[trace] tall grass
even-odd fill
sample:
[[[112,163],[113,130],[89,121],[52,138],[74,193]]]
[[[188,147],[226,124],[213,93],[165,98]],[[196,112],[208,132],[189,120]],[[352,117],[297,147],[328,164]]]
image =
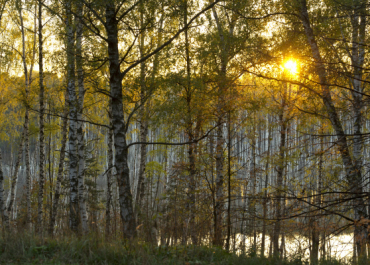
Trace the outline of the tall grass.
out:
[[[103,264],[162,265],[199,265],[203,264],[224,265],[268,265],[272,264],[287,265],[307,264],[299,259],[287,261],[256,257],[256,255],[238,255],[227,252],[219,248],[200,247],[189,246],[161,247],[153,246],[139,242],[125,242],[118,240],[106,241],[101,238],[91,236],[82,238],[73,237],[41,238],[35,236],[24,234],[11,234],[0,239],[0,264]],[[336,261],[326,261],[320,264],[325,265],[341,264]]]

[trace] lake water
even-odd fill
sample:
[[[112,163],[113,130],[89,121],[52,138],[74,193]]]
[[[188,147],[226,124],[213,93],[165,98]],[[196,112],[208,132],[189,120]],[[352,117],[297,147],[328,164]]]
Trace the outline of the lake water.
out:
[[[353,234],[342,234],[344,235],[331,236],[326,238],[326,251],[327,255],[338,260],[347,261],[351,259],[353,255]],[[285,240],[285,244],[286,256],[288,259],[300,256],[307,260],[309,259],[310,251],[309,239],[300,235],[289,235]],[[253,237],[249,237],[238,234],[236,237],[236,248],[238,248],[244,237],[245,245],[247,250],[251,248],[253,243]],[[270,237],[266,235],[265,244],[265,254],[267,257],[269,253]],[[257,236],[257,241],[258,251],[260,251],[262,233]],[[240,249],[236,252],[240,253]],[[233,241],[230,245],[233,246]],[[279,245],[281,242],[280,238]],[[320,247],[321,249],[321,242]]]

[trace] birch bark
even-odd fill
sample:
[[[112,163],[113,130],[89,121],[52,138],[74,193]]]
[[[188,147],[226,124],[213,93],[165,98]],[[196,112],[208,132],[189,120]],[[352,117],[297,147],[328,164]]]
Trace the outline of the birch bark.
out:
[[[44,132],[44,95],[43,72],[43,39],[42,31],[43,27],[42,22],[42,4],[41,0],[39,0],[38,7],[38,27],[39,49],[39,85],[40,89],[39,94],[39,107],[40,109],[39,118],[39,177],[38,205],[37,220],[36,229],[38,234],[42,235],[43,231],[43,199],[44,193],[45,171],[45,155]],[[31,224],[30,223],[31,216],[27,210],[27,223]]]
[[[16,197],[16,189],[18,181],[18,175],[23,149],[25,136],[26,130],[24,127],[24,130],[22,134],[21,141],[19,147],[17,159],[15,166],[15,170],[11,180],[11,185],[10,190],[8,194],[8,198],[7,209],[8,215],[11,219],[14,201]]]
[[[364,108],[363,93],[363,86],[362,82],[363,78],[363,69],[365,57],[365,33],[367,17],[365,2],[356,0],[358,1],[353,1],[353,14],[351,15],[352,35],[352,46],[351,57],[353,77],[352,82],[353,90],[352,90],[354,122],[353,127],[353,165],[355,172],[352,173],[351,181],[355,180],[352,189],[357,193],[361,194],[363,190],[362,184],[363,178],[362,174],[363,168],[363,156],[364,140],[362,135],[363,131]],[[357,256],[362,258],[366,256],[366,243],[370,238],[366,231],[368,229],[364,226],[359,226],[355,225],[355,239],[357,247]],[[355,219],[358,220],[367,217],[365,203],[362,198],[358,198],[353,203],[355,206]]]
[[[9,223],[9,218],[7,209],[6,204],[4,192],[4,176],[2,166],[2,157],[1,148],[0,151],[0,208],[2,219],[4,226],[6,229],[6,231],[9,231],[10,226]],[[9,0],[6,0],[1,2],[0,11],[0,26],[1,24],[2,16],[3,16],[6,5],[8,1]]]
[[[1,148],[0,151],[0,209],[3,223],[6,229],[6,231],[9,231],[9,222],[8,213],[6,210],[6,205],[4,195],[4,177],[2,167],[2,159]]]
[[[24,134],[25,159],[26,169],[26,221],[27,225],[31,230],[31,190],[30,167],[30,159],[29,155],[30,151],[29,142],[29,108],[28,104],[29,92],[29,87],[31,83],[33,67],[35,59],[36,49],[36,15],[34,21],[34,39],[31,64],[30,69],[28,74],[28,69],[26,59],[26,46],[25,29],[23,19],[22,8],[21,3],[17,2],[16,7],[19,14],[22,43],[22,59],[23,67],[25,82],[25,95],[26,109],[25,113]],[[16,201],[16,198],[14,198],[14,205]],[[35,15],[36,13],[36,6],[35,8]]]
[[[135,217],[133,213],[132,197],[129,174],[128,161],[128,152],[126,140],[126,126],[123,113],[121,73],[120,68],[118,45],[118,22],[116,16],[115,4],[111,1],[107,2],[105,11],[106,23],[105,25],[107,34],[110,80],[110,87],[112,102],[112,117],[114,137],[115,155],[115,166],[117,173],[117,177],[119,192],[120,213],[123,225],[123,234],[124,238],[133,238],[136,234],[136,224]]]
[[[354,150],[353,157],[351,156],[346,135],[344,131],[342,123],[339,117],[333,102],[330,89],[327,78],[327,73],[310,21],[308,13],[306,0],[300,0],[300,17],[304,28],[308,43],[310,46],[315,63],[316,71],[318,75],[322,91],[322,98],[332,125],[335,131],[337,140],[336,143],[344,165],[347,181],[350,186],[350,191],[356,194],[362,194],[363,189],[361,183],[362,183],[361,164],[361,139],[361,129],[362,125],[361,118],[361,101],[359,106],[355,107],[354,112],[358,114],[355,118],[355,125]],[[367,236],[366,227],[356,225],[354,238],[358,255],[366,255],[366,240]],[[358,197],[353,200],[353,204],[355,215],[355,220],[359,220],[363,217],[367,217],[366,207],[362,198]],[[355,52],[352,56],[352,60],[357,62],[354,66],[355,70],[355,76],[360,77],[359,67],[358,63],[362,61],[356,61],[357,56]],[[363,49],[364,45],[359,45],[358,50],[361,59],[364,54],[360,47]],[[355,103],[360,97],[358,91],[354,93]],[[365,33],[363,26],[361,26],[359,30],[361,34]],[[360,24],[366,21],[365,16],[363,16]],[[358,86],[357,81],[353,80],[353,84]],[[354,52],[357,48],[357,46],[354,42]],[[357,86],[357,89],[361,88]]]
[[[267,226],[266,222],[268,210],[268,206],[267,203],[268,201],[267,192],[269,177],[269,169],[270,159],[271,141],[272,139],[271,134],[272,128],[270,120],[270,116],[267,116],[267,122],[268,126],[267,133],[267,145],[266,156],[265,173],[264,188],[263,209],[263,222],[262,229],[261,250],[261,255],[263,258],[265,254],[266,234]],[[265,132],[266,134],[266,129]]]
[[[217,84],[218,82],[218,100],[216,108],[216,112],[218,127],[216,131],[216,196],[214,232],[213,244],[221,246],[223,245],[222,232],[222,215],[224,204],[223,202],[224,198],[223,184],[224,186],[224,162],[223,149],[225,141],[223,133],[223,126],[225,122],[225,98],[224,98],[227,85],[227,69],[230,57],[229,51],[230,47],[228,40],[232,39],[234,28],[234,24],[230,23],[228,32],[226,37],[225,32],[219,19],[216,9],[213,6],[212,10],[214,19],[216,23],[220,44],[220,65],[218,71]]]
[[[69,111],[68,110],[68,105],[69,101],[68,97],[68,93],[65,93],[65,105],[64,114],[62,120],[61,139],[61,148],[60,153],[58,170],[54,196],[53,200],[51,218],[50,217],[49,231],[49,235],[53,235],[54,233],[54,229],[56,220],[57,212],[58,214],[59,201],[61,193],[61,185],[63,178],[64,166],[65,154],[66,150],[67,134],[68,119],[67,119]]]
[[[112,116],[114,137],[115,155],[115,167],[117,171],[117,176],[119,191],[120,213],[123,224],[123,236],[130,239],[136,235],[136,224],[135,217],[133,213],[133,202],[130,184],[128,161],[128,149],[126,139],[127,128],[123,111],[122,92],[122,80],[128,72],[143,61],[147,60],[168,45],[183,32],[185,28],[180,29],[170,38],[164,43],[153,51],[128,67],[121,74],[120,63],[120,59],[118,45],[118,20],[121,19],[137,6],[141,2],[137,2],[117,19],[117,14],[121,6],[116,7],[114,0],[107,0],[105,4],[105,21],[103,22],[105,29],[107,38],[105,39],[108,45],[108,49],[110,93],[112,100]],[[216,0],[193,17],[192,21],[211,8],[219,1]]]
[[[83,9],[82,2],[78,2],[77,6],[76,27],[76,63],[77,73],[78,93],[79,95],[78,100],[77,127],[78,155],[78,199],[79,205],[80,217],[82,228],[82,233],[85,234],[88,232],[88,218],[86,206],[86,196],[84,180],[85,176],[85,156],[84,152],[85,146],[85,136],[83,120],[83,112],[85,91],[84,84],[84,78],[82,54],[83,28],[82,19],[83,13]]]
[[[141,212],[142,200],[144,196],[145,186],[145,172],[147,153],[147,145],[143,143],[140,147],[140,161],[138,179],[135,204],[135,211],[137,215],[137,218],[139,218],[139,212]],[[148,129],[148,125],[146,119],[145,106],[146,82],[145,75],[146,65],[143,61],[140,65],[140,92],[141,100],[143,105],[140,114],[140,142],[147,142]],[[140,48],[139,46],[140,53],[140,57],[143,58],[144,56],[144,50],[145,32],[142,32],[140,36]],[[140,25],[142,27],[144,27],[144,13],[143,4],[141,4]]]
[[[311,264],[318,264],[319,260],[320,235],[320,226],[319,217],[315,216],[314,217],[310,217],[312,218],[312,222],[313,224],[311,228],[312,229],[311,236],[312,248],[311,246],[310,258]],[[323,155],[324,151],[323,144],[323,137],[321,137],[320,140],[320,148],[317,155],[319,156],[318,167],[318,177],[315,190],[316,190],[316,196],[314,200],[315,205],[319,207],[321,207],[321,199],[322,185],[322,181],[323,171],[322,173],[323,165]],[[320,133],[323,134],[323,129],[321,124]]]
[[[69,167],[70,195],[70,227],[73,232],[78,233],[79,214],[78,193],[78,164],[77,141],[77,117],[78,113],[77,104],[78,104],[76,95],[75,84],[75,35],[72,14],[72,1],[68,0],[66,3],[66,22],[67,44],[67,89],[69,105]]]
[[[108,130],[108,162],[107,183],[107,191],[106,198],[107,196],[106,205],[106,236],[110,235],[111,231],[111,211],[110,211],[112,203],[112,192],[113,176],[114,168],[113,170],[114,165],[113,164],[113,147],[114,143],[112,126],[112,118],[111,101],[109,104],[109,113],[110,127]]]
[[[275,202],[276,200],[275,209],[276,219],[274,227],[273,242],[273,257],[280,258],[279,240],[281,228],[282,208],[283,182],[285,166],[285,153],[286,145],[287,123],[285,110],[286,104],[286,84],[284,84],[281,108],[279,116],[280,133],[279,156],[278,160],[278,164],[276,168],[277,173],[276,184],[276,197]]]
[[[187,206],[189,214],[189,232],[193,245],[197,245],[197,238],[195,228],[195,220],[196,202],[195,197],[196,183],[195,179],[196,175],[195,152],[196,144],[190,144],[188,147],[189,173],[189,180],[188,201]],[[189,35],[189,31],[187,28],[184,33],[185,35],[185,47],[186,69],[186,93],[187,111],[187,115],[186,134],[187,132],[189,142],[195,141],[193,125],[192,104],[192,96],[191,71],[190,50]],[[184,25],[188,24],[188,1],[184,0]]]

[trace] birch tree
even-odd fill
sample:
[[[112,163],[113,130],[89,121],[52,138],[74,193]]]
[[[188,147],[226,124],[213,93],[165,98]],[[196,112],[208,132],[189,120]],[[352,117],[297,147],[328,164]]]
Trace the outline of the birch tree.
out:
[[[352,18],[352,23],[354,30],[352,37],[354,41],[351,58],[355,72],[353,80],[354,89],[353,93],[356,106],[354,109],[355,115],[355,125],[354,152],[351,156],[347,137],[332,98],[332,94],[329,80],[327,70],[310,21],[306,0],[300,0],[299,5],[299,13],[302,25],[305,31],[307,42],[311,49],[314,60],[316,73],[318,75],[321,88],[321,96],[331,123],[335,131],[337,139],[336,144],[341,156],[345,169],[347,181],[350,186],[350,191],[358,197],[353,199],[353,205],[355,212],[355,220],[359,220],[363,217],[367,216],[366,208],[363,199],[359,196],[363,191],[362,185],[361,162],[361,130],[362,126],[361,117],[362,101],[361,90],[362,90],[361,83],[357,78],[361,78],[362,74],[360,68],[363,62],[364,50],[361,44],[364,41],[365,27],[366,22],[364,8],[356,8]],[[365,255],[366,243],[366,227],[362,226],[355,226],[355,234],[354,236],[356,243],[358,255]],[[361,4],[359,1],[357,4]]]
[[[44,90],[43,67],[43,33],[42,8],[42,4],[41,0],[39,0],[38,5],[38,29],[39,51],[39,87],[40,85],[39,100],[40,111],[39,118],[39,179],[38,205],[37,218],[37,223],[36,228],[38,233],[42,235],[43,233],[43,208],[45,173],[44,169],[45,167],[45,161],[44,126],[44,111],[45,113],[44,104]],[[30,209],[27,209],[27,223],[31,222],[31,218]]]
[[[104,10],[104,14],[99,14],[98,9],[94,6],[84,1],[85,5],[89,10],[102,24],[106,33],[106,37],[102,36],[98,30],[92,26],[88,28],[106,42],[108,51],[110,95],[112,99],[112,117],[114,137],[115,153],[115,167],[117,171],[117,175],[119,194],[120,213],[123,225],[123,236],[126,238],[131,238],[135,236],[136,232],[136,224],[135,217],[133,213],[133,203],[129,173],[128,160],[128,147],[126,139],[127,130],[129,121],[125,120],[122,90],[122,81],[132,69],[162,50],[165,47],[172,43],[195,19],[215,5],[217,1],[212,3],[204,8],[189,20],[188,24],[178,30],[160,46],[127,66],[124,70],[121,70],[121,63],[119,48],[119,30],[118,25],[122,20],[127,19],[132,12],[138,7],[140,1],[128,2],[124,4],[112,0],[108,0],[103,6],[98,6]],[[129,47],[126,54],[130,52],[131,48]]]
[[[84,182],[85,172],[85,138],[84,125],[82,121],[83,119],[84,102],[85,92],[84,80],[83,59],[82,43],[83,39],[83,26],[82,22],[83,12],[83,6],[80,1],[77,6],[76,27],[76,60],[78,91],[78,99],[77,128],[76,130],[78,145],[78,197],[80,216],[83,234],[86,234],[88,231],[86,201],[85,186]]]
[[[65,4],[66,14],[66,21],[67,47],[66,51],[67,55],[67,87],[69,111],[68,118],[69,116],[69,134],[68,138],[69,146],[69,170],[70,192],[70,227],[73,232],[78,233],[79,214],[78,193],[78,164],[77,141],[77,123],[78,115],[76,91],[75,86],[75,36],[72,11],[72,1],[67,0]]]

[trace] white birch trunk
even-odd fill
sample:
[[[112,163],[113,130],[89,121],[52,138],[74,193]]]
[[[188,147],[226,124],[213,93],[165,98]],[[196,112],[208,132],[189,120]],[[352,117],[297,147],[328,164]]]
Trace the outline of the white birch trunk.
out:
[[[65,105],[64,114],[62,120],[62,126],[61,137],[62,137],[61,141],[61,145],[59,161],[59,165],[58,169],[57,178],[55,186],[55,190],[52,207],[52,211],[50,220],[49,229],[49,234],[51,237],[54,233],[54,229],[56,221],[56,217],[58,212],[59,201],[61,193],[61,183],[63,179],[64,166],[65,154],[66,150],[67,134],[68,118],[67,120],[68,114],[68,104],[69,102],[68,97],[68,93],[65,93]]]
[[[310,22],[308,13],[306,0],[300,0],[301,8],[300,12],[301,20],[304,28],[308,43],[310,45],[313,57],[315,60],[316,71],[319,77],[322,91],[322,98],[332,125],[335,131],[337,140],[336,143],[342,159],[345,171],[347,181],[350,185],[350,192],[361,195],[363,190],[362,185],[362,178],[361,169],[357,168],[360,166],[360,162],[356,161],[356,155],[359,160],[359,145],[354,148],[354,157],[351,156],[347,139],[344,127],[341,121],[332,99],[330,87],[328,84],[326,68],[321,56],[319,48],[312,28]],[[366,242],[367,234],[366,227],[362,226],[355,226],[355,242],[358,254],[366,255]],[[359,196],[353,200],[353,204],[355,215],[355,220],[359,220],[363,217],[367,217],[366,207],[362,198]],[[353,141],[358,142],[362,138],[358,134]],[[357,130],[361,130],[361,123],[359,119]],[[358,67],[356,64],[354,68]],[[355,107],[355,112],[357,108]]]
[[[85,90],[84,85],[84,75],[83,68],[82,53],[83,25],[81,21],[83,13],[83,7],[81,2],[79,2],[77,7],[78,13],[76,18],[77,22],[76,31],[76,63],[77,71],[78,91],[79,95],[78,102],[78,111],[77,118],[78,116],[77,127],[78,155],[78,196],[80,216],[82,228],[82,233],[85,234],[88,232],[88,218],[86,204],[85,183],[84,185],[85,171],[85,156],[84,152],[85,146],[85,138],[84,125],[82,121],[83,117],[83,110]]]
[[[109,113],[110,127],[108,130],[108,142],[107,140],[108,148],[108,167],[107,178],[106,209],[106,236],[109,236],[111,232],[111,208],[113,195],[112,197],[113,171],[113,147],[114,143],[112,126],[111,109],[111,102],[109,108]]]
[[[43,72],[43,42],[42,37],[43,39],[42,30],[42,5],[41,0],[39,0],[39,6],[38,4],[39,9],[38,22],[39,26],[38,30],[39,44],[39,84],[40,88],[39,95],[39,107],[40,105],[39,122],[40,129],[39,136],[39,180],[38,203],[37,221],[36,228],[38,234],[43,235],[43,203],[44,191],[45,173],[44,168],[45,170],[45,155],[44,132],[44,95]],[[27,215],[27,220],[30,225],[30,218],[32,217]],[[27,213],[30,213],[30,211],[27,209]]]
[[[67,88],[69,104],[69,170],[70,192],[70,227],[73,232],[77,233],[78,231],[79,214],[78,195],[78,164],[77,141],[76,130],[77,132],[77,100],[75,86],[75,39],[73,26],[72,9],[72,1],[68,0],[66,4],[66,12],[67,16],[66,21],[67,43]]]
[[[2,166],[2,159],[1,148],[0,151],[0,209],[3,223],[6,229],[6,231],[9,231],[9,220],[8,213],[6,210],[6,205],[4,195],[4,176]]]
[[[110,85],[112,101],[112,117],[114,137],[115,155],[115,167],[117,172],[117,176],[119,195],[120,213],[123,225],[123,234],[124,238],[133,238],[136,234],[136,223],[133,211],[133,202],[130,184],[128,161],[128,152],[126,140],[126,124],[124,118],[122,98],[122,87],[118,46],[118,22],[116,18],[116,12],[114,4],[112,1],[108,1],[106,8],[106,20],[105,27],[107,32],[108,42],[109,67],[110,77]]]
[[[18,176],[20,164],[22,156],[24,142],[26,131],[24,127],[24,130],[22,134],[21,141],[19,147],[17,159],[16,161],[14,173],[11,180],[11,185],[10,190],[8,194],[7,205],[8,216],[11,217],[12,215],[13,205],[16,198],[16,191],[18,180]]]

